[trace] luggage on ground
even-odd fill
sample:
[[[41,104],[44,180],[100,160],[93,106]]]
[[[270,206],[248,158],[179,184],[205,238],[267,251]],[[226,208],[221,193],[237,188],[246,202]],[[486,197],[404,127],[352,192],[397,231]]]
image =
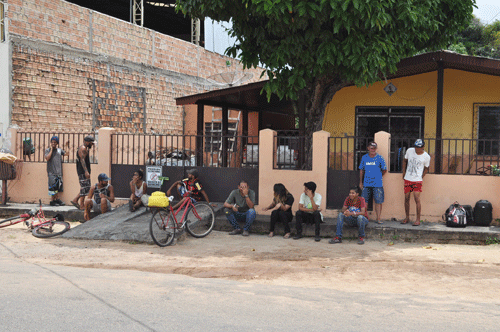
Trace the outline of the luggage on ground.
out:
[[[492,215],[492,205],[489,201],[485,200],[480,200],[475,204],[474,211],[474,220],[476,225],[479,226],[489,226],[493,218]]]
[[[467,225],[467,215],[466,211],[463,206],[461,206],[458,202],[454,202],[446,211],[444,217],[446,224],[447,227],[466,227]]]
[[[468,226],[474,225],[473,211],[473,207],[470,205],[462,205],[462,206],[465,210],[466,211],[467,223]]]

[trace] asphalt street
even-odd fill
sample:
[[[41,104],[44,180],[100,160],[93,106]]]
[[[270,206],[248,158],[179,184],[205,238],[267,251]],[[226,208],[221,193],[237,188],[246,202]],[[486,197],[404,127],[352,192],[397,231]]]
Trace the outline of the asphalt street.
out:
[[[1,331],[241,331],[470,331],[474,330],[497,331],[500,324],[500,309],[499,304],[467,302],[460,302],[453,298],[437,298],[401,295],[346,292],[317,288],[273,286],[216,279],[203,279],[184,276],[126,270],[114,270],[25,263],[10,247],[0,244],[0,277],[2,281],[2,290],[0,294]]]

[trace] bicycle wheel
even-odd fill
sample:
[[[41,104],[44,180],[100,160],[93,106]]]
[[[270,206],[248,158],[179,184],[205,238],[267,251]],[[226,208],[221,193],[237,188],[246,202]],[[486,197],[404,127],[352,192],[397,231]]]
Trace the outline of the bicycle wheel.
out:
[[[62,221],[54,220],[50,220],[52,221],[47,222],[35,227],[32,231],[33,236],[40,238],[45,238],[52,237],[63,234],[70,229],[70,224],[66,222]]]
[[[0,221],[0,228],[6,227],[22,222],[26,220],[25,218],[21,218],[21,214],[17,216],[5,219]],[[17,219],[19,220],[16,220]]]
[[[157,209],[152,215],[149,227],[150,233],[153,240],[158,246],[163,247],[167,246],[171,244],[175,236],[175,223],[172,216],[167,210],[163,209]]]
[[[185,222],[186,229],[190,235],[197,238],[201,238],[207,236],[212,230],[214,226],[215,222],[215,214],[212,208],[208,203],[204,202],[198,202],[188,210],[186,217],[186,224]]]

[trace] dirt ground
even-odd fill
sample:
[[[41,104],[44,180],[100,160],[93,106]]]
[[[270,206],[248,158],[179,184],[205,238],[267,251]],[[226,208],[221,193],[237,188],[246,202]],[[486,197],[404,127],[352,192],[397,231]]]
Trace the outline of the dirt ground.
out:
[[[231,236],[227,233],[214,231],[206,238],[196,239],[184,234],[173,246],[162,248],[150,244],[107,241],[93,241],[56,238],[48,239],[37,239],[20,224],[0,230],[0,257],[16,257],[26,262],[94,268],[142,270],[157,273],[180,274],[197,278],[221,278],[253,283],[331,289],[353,292],[416,294],[425,296],[461,299],[477,302],[500,303],[500,245],[478,246],[421,244],[380,241],[367,239],[365,245],[359,245],[354,241],[346,241],[341,244],[328,244],[327,238],[317,243],[311,237],[297,240],[253,234],[249,237]]]

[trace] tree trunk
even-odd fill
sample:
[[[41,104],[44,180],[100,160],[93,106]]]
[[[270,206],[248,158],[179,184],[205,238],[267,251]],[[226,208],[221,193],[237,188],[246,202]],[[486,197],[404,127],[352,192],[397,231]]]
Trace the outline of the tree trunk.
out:
[[[307,124],[305,130],[304,155],[305,156],[303,165],[301,165],[301,169],[312,169],[312,136],[314,132],[322,130],[323,121],[327,105],[332,99],[336,92],[349,84],[341,80],[338,78],[325,77],[316,80],[310,89],[305,89],[301,92],[306,101],[305,105]]]

